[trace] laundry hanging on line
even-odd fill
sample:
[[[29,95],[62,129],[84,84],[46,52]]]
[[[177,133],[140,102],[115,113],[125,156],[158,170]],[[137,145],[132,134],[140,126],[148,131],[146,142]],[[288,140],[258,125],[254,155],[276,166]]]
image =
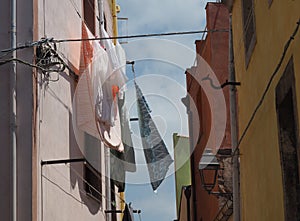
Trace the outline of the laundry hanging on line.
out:
[[[123,50],[120,45],[114,46],[110,43],[106,43],[102,48],[99,41],[85,41],[82,45],[82,50],[80,70],[80,79],[76,89],[77,115],[77,123],[79,128],[83,131],[99,139],[108,147],[123,151],[124,147],[121,140],[121,126],[118,107],[117,103],[113,101],[113,90],[115,86],[119,88],[118,96],[122,96],[122,89],[126,82],[127,78],[125,75],[123,66],[125,65],[126,61]],[[83,23],[82,33],[83,37],[90,38],[93,36]]]
[[[161,136],[150,114],[150,109],[148,105],[144,96],[143,95],[141,90],[135,81],[134,83],[135,85],[137,100],[137,105],[139,120],[139,124],[142,143],[144,154],[146,161],[152,188],[155,191],[159,186],[165,178],[170,165],[173,161]]]
[[[123,216],[122,221],[134,221],[133,210],[130,204],[129,205],[127,204],[126,203],[125,208],[123,212]]]
[[[110,159],[110,165],[111,170],[110,172],[112,181],[118,188],[118,192],[125,192],[125,172],[136,172],[135,155],[131,135],[131,131],[129,126],[129,122],[127,109],[125,103],[125,92],[122,98],[118,98],[118,103],[121,125],[121,135],[124,148],[124,151],[122,152],[112,149],[109,151],[111,152]]]
[[[129,124],[128,113],[124,102],[125,96],[125,84],[127,79],[125,71],[125,66],[126,62],[125,53],[120,44],[114,46],[109,39],[101,46],[99,41],[83,41],[81,48],[80,77],[75,94],[75,106],[74,114],[76,114],[76,126],[81,131],[87,133],[101,141],[107,147],[111,147],[110,162],[110,174],[114,184],[118,187],[119,192],[123,192],[125,188],[125,172],[136,172],[135,157]],[[83,23],[82,30],[82,38],[91,38],[93,36]],[[108,36],[104,29],[102,30],[105,36]]]

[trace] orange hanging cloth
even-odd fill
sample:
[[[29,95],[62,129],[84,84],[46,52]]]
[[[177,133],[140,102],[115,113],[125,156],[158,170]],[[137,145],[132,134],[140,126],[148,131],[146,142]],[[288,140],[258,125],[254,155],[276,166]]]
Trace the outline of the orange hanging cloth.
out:
[[[89,41],[82,41],[81,43],[81,47],[80,60],[79,73],[80,75],[85,71],[89,64],[91,64],[93,57],[94,52],[92,43]],[[82,21],[82,39],[86,39],[89,38],[89,35],[85,24]]]

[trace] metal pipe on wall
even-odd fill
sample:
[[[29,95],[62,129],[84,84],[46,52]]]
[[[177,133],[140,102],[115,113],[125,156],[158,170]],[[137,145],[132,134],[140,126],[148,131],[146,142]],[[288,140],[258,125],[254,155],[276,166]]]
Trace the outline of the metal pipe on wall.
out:
[[[17,110],[16,105],[17,107],[16,90],[16,83],[17,79],[16,76],[17,72],[16,61],[12,60],[12,67],[10,75],[10,142],[12,150],[12,220],[17,221],[17,145],[16,124]],[[17,36],[16,32],[17,20],[17,9],[16,0],[11,0],[11,44],[11,48],[16,48],[17,44]],[[17,59],[17,54],[15,49],[12,53],[12,59]]]
[[[232,151],[233,155],[232,164],[233,198],[233,221],[240,221],[240,196],[239,173],[239,152],[240,151],[236,150],[238,143],[238,138],[237,133],[238,135],[237,122],[237,115],[236,92],[236,86],[231,83],[229,92],[230,98],[229,96],[230,102],[230,115],[231,135]],[[229,35],[229,82],[234,82],[236,81],[235,77],[234,58],[233,46],[232,25],[232,16],[230,13],[229,18],[229,26],[230,30]]]
[[[106,203],[106,210],[111,210],[111,189],[110,172],[110,151],[108,147],[105,147],[104,151],[105,159],[105,179]],[[111,214],[107,213],[106,215],[106,219],[107,221],[111,221]]]
[[[113,37],[117,37],[118,35],[118,28],[117,7],[116,0],[111,0],[112,4],[112,9],[113,27]],[[123,211],[125,208],[125,202],[124,204],[125,198],[125,194],[124,192],[120,192],[120,209]],[[115,45],[117,44],[117,39],[113,39],[114,46]],[[120,214],[120,218],[122,219],[123,218],[123,214]]]
[[[104,150],[105,171],[105,188],[106,202],[105,200],[106,206],[106,210],[111,210],[111,191],[110,172],[110,152],[109,148],[105,147]],[[104,15],[104,5],[103,0],[97,0],[98,4],[99,20],[99,33],[101,38],[104,37],[104,34],[102,30],[104,29],[105,22]],[[111,216],[111,214],[107,213],[104,215],[106,216],[106,220],[109,221],[112,219]],[[101,45],[103,45],[103,40],[101,40]]]

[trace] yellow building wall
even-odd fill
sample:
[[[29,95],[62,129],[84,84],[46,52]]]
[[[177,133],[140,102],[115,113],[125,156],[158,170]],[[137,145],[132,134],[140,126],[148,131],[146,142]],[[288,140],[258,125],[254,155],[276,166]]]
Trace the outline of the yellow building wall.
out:
[[[294,59],[295,82],[297,98],[297,103],[300,105],[300,31],[299,32],[290,46],[282,65],[271,86],[245,137],[240,146],[241,202],[241,217],[243,221],[271,221],[284,220],[284,210],[282,176],[281,170],[277,124],[276,107],[275,88],[286,67],[288,62],[292,55]],[[233,5],[232,16],[235,65],[237,81],[241,82],[241,86],[238,89],[238,104],[239,136],[242,134],[248,122],[266,87],[268,82],[278,63],[283,52],[285,43],[287,42],[294,31],[296,24],[300,17],[300,1],[296,0],[288,0],[284,1],[276,0],[269,7],[268,0],[254,0],[257,40],[247,69],[246,70],[243,35],[242,5],[242,0],[235,0]],[[297,108],[300,117],[299,108]]]
[[[181,194],[182,192],[182,188],[185,186],[191,185],[191,171],[190,158],[189,160],[190,155],[190,151],[189,138],[184,136],[181,136],[176,133],[173,134],[174,154],[175,178],[176,192],[176,198],[177,216],[179,216],[179,211],[183,212],[184,208],[180,208],[180,206],[184,207],[183,203],[179,204],[182,198]]]

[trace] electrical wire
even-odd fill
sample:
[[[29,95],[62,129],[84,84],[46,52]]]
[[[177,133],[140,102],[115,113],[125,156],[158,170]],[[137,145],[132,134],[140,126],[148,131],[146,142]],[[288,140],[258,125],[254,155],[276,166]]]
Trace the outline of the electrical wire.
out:
[[[71,170],[84,182],[88,184],[88,181],[80,174],[69,165],[66,164],[67,167],[71,169],[69,170]],[[93,188],[96,192],[109,201],[110,201],[111,204],[114,205],[113,202],[104,195],[98,191]],[[125,200],[118,196],[114,190],[111,191],[122,201],[122,202],[127,203]],[[102,185],[103,184],[105,185],[104,181],[102,181]]]
[[[70,74],[74,77],[75,76],[75,80],[77,79],[76,76],[77,77],[73,71],[64,61],[57,53],[55,49],[52,48],[48,41],[50,39],[44,39],[46,40],[39,41],[39,43],[35,42],[32,44],[25,46],[28,47],[32,47],[29,45],[35,45],[40,43],[41,42],[42,44],[40,48],[40,53],[37,53],[37,55],[36,64],[33,64],[18,58],[12,58],[4,60],[0,60],[0,66],[6,64],[10,62],[15,61],[39,70],[44,74],[46,80],[44,81],[49,82],[57,82],[59,79],[59,73],[63,72],[66,67],[68,69]],[[56,79],[51,79],[50,74],[50,73],[54,73],[58,73]],[[3,57],[7,55],[13,51],[19,49],[10,49],[12,50],[7,50],[7,52]],[[54,67],[55,65],[57,68],[51,68],[49,67]],[[45,51],[41,52],[41,48]],[[59,60],[57,61],[54,60]]]
[[[58,54],[58,52],[55,45],[54,48],[50,46],[52,45],[49,44],[49,41],[47,44],[49,47],[50,52],[53,53],[54,56],[68,69],[71,76],[76,81],[78,81],[78,76],[73,70],[64,60],[61,55]]]
[[[55,40],[52,38],[46,38],[39,41],[35,41],[30,43],[26,43],[22,45],[15,48],[10,48],[1,50],[0,52],[11,52],[15,50],[18,50],[27,48],[42,44],[46,42],[50,42],[61,43],[65,42],[84,41],[100,40],[119,39],[142,38],[153,37],[166,36],[181,35],[185,35],[202,33],[204,34],[210,32],[226,32],[230,31],[227,29],[223,29],[217,30],[217,29],[213,29],[211,30],[191,31],[179,32],[159,33],[150,34],[130,35],[122,36],[110,37],[98,38],[94,38],[80,39],[82,38],[74,39],[61,39]],[[79,12],[77,5],[75,4],[73,0],[69,0],[72,5],[72,6],[78,15],[81,20],[85,22],[80,13]],[[250,22],[251,17],[253,16],[248,16],[247,20],[245,23],[247,28]],[[0,58],[5,56],[8,54],[4,54]],[[257,1],[255,0],[254,5]],[[240,42],[242,42],[242,38]],[[70,68],[67,69],[71,70]]]
[[[50,42],[54,39],[52,38],[42,38],[42,39],[38,41],[34,41],[32,42],[26,43],[15,48],[2,49],[0,52],[12,52],[16,50],[24,49],[36,46],[47,42]]]
[[[70,165],[66,164],[65,164],[68,168],[74,172],[82,181],[86,183],[90,186],[88,182],[82,175],[77,172],[79,171],[74,170]],[[126,204],[129,204],[121,197],[112,189],[111,188],[112,193],[121,201]],[[114,203],[116,202],[109,200],[111,199],[109,199],[104,195],[98,191],[94,188],[93,188],[96,192],[109,201],[110,201],[111,205],[115,206],[113,205],[116,205]],[[106,185],[105,184],[105,183],[101,178],[102,184]]]
[[[50,73],[52,72],[59,73],[63,72],[66,67],[69,71],[69,74],[73,77],[75,81],[78,81],[78,77],[74,71],[69,66],[64,60],[57,52],[56,47],[52,48],[52,47],[48,41],[52,39],[43,39],[40,41],[38,41],[15,48],[7,49],[1,51],[6,53],[0,56],[0,58],[2,58],[8,55],[14,51],[35,46],[37,45],[41,47],[44,46],[44,51],[41,55],[41,57],[37,57],[37,61],[36,65],[18,58],[11,58],[3,60],[0,60],[0,66],[4,65],[11,62],[15,61],[30,67],[35,68],[41,71],[44,75],[47,82],[57,82],[59,79],[59,74],[54,80],[50,79]],[[49,68],[51,66],[59,66],[57,69]],[[51,59],[55,59],[59,61],[51,61]]]
[[[73,172],[87,185],[94,191],[98,194],[105,199],[107,199],[108,198],[96,189],[85,179],[75,170],[69,166],[67,167]],[[42,173],[42,177],[46,178],[47,180],[56,186],[64,192],[74,198],[81,203],[84,203],[73,195],[65,190],[58,184],[53,181],[48,177],[47,177],[43,174]],[[73,186],[75,186],[75,183],[72,183],[70,179],[69,179],[64,175],[57,169],[54,167],[53,167],[57,172],[60,176],[61,176],[68,182]],[[82,189],[78,187],[78,189],[81,193],[86,194],[88,194],[88,192],[83,190]],[[100,205],[101,203],[101,201],[95,197],[92,199],[95,199]],[[115,202],[112,201],[110,201],[113,206],[113,204]]]
[[[79,12],[78,6],[76,4],[73,0],[69,0],[77,14],[81,20],[83,19],[80,13]]]
[[[124,39],[139,38],[143,38],[156,37],[165,36],[184,35],[196,34],[200,33],[215,32],[229,32],[229,30],[227,29],[213,29],[211,30],[190,31],[176,32],[158,33],[145,34],[131,35],[122,36],[108,37],[103,37],[89,38],[81,39],[83,38],[71,39],[53,39],[52,42],[59,43],[67,42],[84,41],[103,40]]]
[[[74,1],[75,0],[69,0],[73,7],[75,11],[81,20],[81,21],[85,23],[86,26],[87,24],[83,16],[80,14],[79,9],[77,5]],[[94,7],[90,4],[93,4],[89,1],[88,0],[89,7],[93,10]]]
[[[16,58],[11,58],[6,60],[0,61],[0,66],[13,61],[16,61],[20,63],[31,67],[36,68],[44,72],[58,72],[58,70],[54,69],[46,69],[40,66],[33,64],[30,63],[26,61]]]
[[[145,34],[131,35],[122,36],[108,37],[84,38],[86,39],[81,38],[71,39],[61,39],[47,38],[36,41],[29,43],[24,44],[15,48],[10,48],[1,50],[0,52],[4,53],[5,52],[13,52],[13,51],[32,47],[46,43],[60,43],[69,42],[88,41],[92,41],[97,40],[95,41],[104,40],[122,39],[141,38],[146,38],[155,37],[168,36],[183,35],[187,35],[203,33],[207,33],[212,32],[210,33],[217,32],[229,32],[229,30],[227,29],[213,29],[209,30],[204,30],[190,31],[176,32],[156,33]],[[3,55],[1,56],[6,56],[7,54]]]
[[[8,52],[7,52],[1,55],[0,58],[1,59],[5,57],[11,53],[10,51]]]
[[[80,174],[74,169],[70,166],[66,164],[65,164],[69,169],[77,175],[77,177],[78,177],[86,184],[90,187],[98,194],[105,199],[109,201],[110,201],[111,204],[115,203],[111,201],[104,195],[104,194],[96,189]],[[103,185],[103,182],[102,183]]]
[[[69,165],[67,164],[63,164],[67,167],[73,172],[75,173],[77,177],[92,189],[98,194],[105,199],[107,199],[111,204],[111,205],[115,206],[115,202],[109,199],[103,194],[92,186],[79,172],[74,169]],[[42,174],[43,179],[44,178],[51,183],[56,186],[60,189],[65,193],[73,198],[77,201],[83,204],[84,202],[81,200],[77,198],[58,184],[56,183],[48,177],[46,175]],[[56,172],[61,176],[68,182],[72,184],[72,186],[75,186],[75,183],[72,183],[71,180],[64,175],[57,169],[54,167],[53,167]],[[126,204],[128,204],[125,200],[118,196],[118,195],[112,188],[111,190],[120,200]],[[83,190],[78,187],[79,191],[84,194],[85,194],[89,193]],[[94,199],[101,204],[100,200],[93,198]],[[141,213],[139,213],[140,221],[141,219]],[[102,184],[104,184],[105,186],[104,180],[103,182],[101,178]]]
[[[50,74],[48,73],[54,72],[58,73],[62,72],[65,68],[65,66],[58,62],[52,63],[53,67],[55,65],[63,65],[60,68],[56,69],[51,69],[49,68],[47,69],[41,66],[29,63],[29,62],[16,58],[12,58],[2,61],[0,61],[0,66],[10,62],[15,61],[30,67],[35,68],[41,71],[45,76],[48,82],[57,82],[59,79],[59,74],[56,79],[52,80],[51,78],[50,80]]]
[[[56,183],[48,177],[43,174],[42,173],[42,178],[46,179],[46,180],[54,185],[66,194],[71,197],[78,202],[82,204],[83,204],[85,203],[81,200],[77,198],[73,195],[67,191],[58,184]]]
[[[96,189],[95,189],[86,179],[84,183],[89,186],[89,188],[93,189],[93,191],[94,191],[102,197],[106,199],[106,196],[105,196]],[[70,179],[69,179],[64,175],[55,167],[54,168],[53,166],[54,170],[56,170],[58,174],[62,176],[66,181],[72,184],[72,186],[75,186],[75,183],[72,183]],[[78,187],[79,191],[84,194],[89,194],[88,192],[79,188],[79,185]],[[94,199],[100,204],[102,204],[100,200],[95,197],[92,199]],[[77,170],[75,170],[73,171],[72,169],[73,172]],[[71,170],[71,167],[70,168]]]
[[[14,48],[4,49],[0,51],[6,53],[0,57],[2,57],[6,56],[13,51],[32,47],[36,46],[45,45],[45,44],[49,46],[49,49],[56,57],[61,63],[62,65],[68,69],[72,76],[76,80],[78,80],[78,76],[75,73],[58,53],[55,47],[54,50],[50,45],[50,43],[60,43],[67,42],[82,41],[105,40],[113,39],[136,38],[141,38],[154,37],[163,36],[182,35],[202,33],[213,32],[228,32],[228,30],[226,29],[214,29],[210,30],[194,31],[180,32],[158,33],[150,34],[132,35],[112,37],[96,38],[88,38],[84,39],[80,38],[76,39],[66,39],[56,40],[52,38],[46,38],[39,41],[36,41],[31,43],[27,43],[18,47]],[[57,70],[47,69],[44,68],[39,65],[34,65],[20,59],[6,59],[8,60],[0,61],[0,66],[9,62],[16,61],[21,63],[38,69],[44,72],[58,72]],[[73,7],[76,9],[74,5]],[[46,58],[42,58],[40,59],[44,59]]]
[[[261,97],[252,114],[244,130],[243,131],[241,136],[238,142],[237,146],[235,150],[232,154],[232,156],[234,156],[239,148],[240,145],[248,131],[259,109],[262,105],[267,93],[268,92],[273,81],[275,77],[279,71],[283,63],[284,59],[292,41],[294,40],[298,32],[300,24],[300,18],[297,23],[296,27],[294,31],[285,45],[284,48],[283,52],[277,65],[269,80],[267,85]]]

